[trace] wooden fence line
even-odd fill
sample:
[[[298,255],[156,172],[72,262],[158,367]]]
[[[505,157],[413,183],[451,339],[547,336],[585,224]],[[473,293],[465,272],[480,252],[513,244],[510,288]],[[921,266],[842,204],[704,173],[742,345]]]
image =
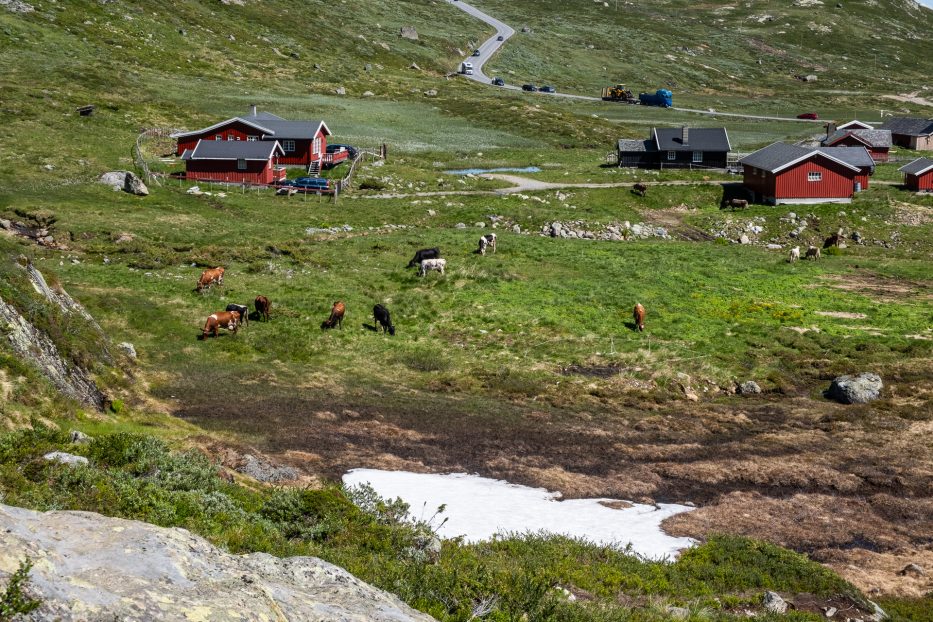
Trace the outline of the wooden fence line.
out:
[[[135,165],[141,170],[147,183],[155,182],[156,184],[161,186],[160,175],[153,174],[142,154],[141,146],[144,139],[153,138],[165,138],[180,130],[161,128],[149,128],[142,131],[136,138],[133,149],[133,157]]]

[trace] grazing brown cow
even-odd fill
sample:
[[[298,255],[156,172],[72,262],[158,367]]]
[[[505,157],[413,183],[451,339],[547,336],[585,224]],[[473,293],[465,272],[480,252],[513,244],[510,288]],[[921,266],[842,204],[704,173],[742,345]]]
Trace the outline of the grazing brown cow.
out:
[[[637,194],[640,196],[645,197],[648,187],[645,183],[636,183],[633,187],[633,193]]]
[[[334,302],[334,304],[329,318],[322,323],[321,328],[326,329],[333,328],[337,325],[342,331],[342,322],[345,312],[345,304],[341,301]]]
[[[260,295],[255,298],[254,305],[259,318],[265,321],[269,320],[271,308],[271,303],[267,297]]]
[[[645,308],[639,303],[636,303],[633,312],[633,317],[636,329],[639,331],[644,331],[645,329],[644,322],[646,314]]]
[[[734,209],[739,208],[744,209],[748,207],[748,200],[734,198],[730,200],[729,205]]]
[[[238,311],[224,311],[212,313],[206,320],[200,339],[205,339],[212,333],[214,337],[218,337],[219,328],[224,328],[236,334],[239,325],[240,315]]]
[[[222,286],[223,284],[223,277],[226,270],[222,267],[218,267],[203,271],[196,287],[196,291],[199,292],[212,285],[216,284]]]

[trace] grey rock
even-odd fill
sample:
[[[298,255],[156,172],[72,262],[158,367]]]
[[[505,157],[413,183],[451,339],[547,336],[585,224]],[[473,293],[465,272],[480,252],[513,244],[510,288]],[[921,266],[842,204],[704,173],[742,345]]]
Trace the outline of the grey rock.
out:
[[[374,95],[375,94],[371,91],[366,91],[361,95],[364,97],[373,97]]]
[[[424,95],[428,97],[435,97],[438,95],[438,91],[435,89],[430,89],[426,91],[424,91]]]
[[[366,63],[364,66],[364,70],[368,72],[371,72],[373,69],[373,65],[370,63]]]
[[[431,622],[434,618],[413,610],[396,597],[367,584],[340,568],[313,557],[278,558],[267,554],[231,555],[184,529],[167,529],[140,522],[107,517],[91,512],[52,511],[44,513],[0,505],[0,569],[15,568],[26,557],[42,561],[33,567],[28,581],[31,596],[41,601],[40,607],[27,618],[34,622],[50,622],[54,620],[108,620],[182,622],[194,619],[238,622],[264,620],[340,621],[351,622]],[[0,570],[0,582],[7,577],[8,573]]]
[[[409,65],[409,69],[416,70],[421,70],[420,66],[417,63],[413,62]]]
[[[0,0],[0,6],[3,6],[7,10],[14,13],[27,13],[32,12],[35,10],[33,6],[21,0]]]
[[[102,174],[98,179],[100,183],[111,186],[116,191],[122,190],[125,183],[126,176],[128,172],[126,171],[110,171]]]
[[[855,376],[845,375],[835,378],[826,393],[826,397],[845,404],[866,403],[878,399],[883,385],[881,377],[874,373],[866,372]]]
[[[520,225],[516,224],[515,223],[512,227],[512,232],[516,234],[520,234],[521,233],[521,229]]]
[[[133,173],[128,171],[125,176],[123,187],[123,190],[128,193],[138,196],[147,196],[149,193],[148,189],[142,180]]]
[[[479,221],[474,224],[475,227],[480,228],[484,228],[486,227],[486,223],[482,221]]]
[[[671,619],[678,620],[687,620],[690,615],[689,609],[683,607],[671,606],[666,607],[666,612]]]
[[[772,250],[779,250],[783,248],[783,245],[779,244],[770,243],[766,245],[766,248]]]
[[[457,223],[455,226],[456,229],[465,229],[466,227],[465,223],[459,222],[461,223]]]
[[[45,454],[43,458],[48,461],[56,462],[70,466],[81,466],[89,464],[89,460],[85,457],[59,451],[56,451]]]
[[[828,606],[824,608],[824,614],[826,618],[831,618],[837,613],[838,609],[834,607],[830,606]]]
[[[750,240],[748,236],[746,234],[742,234],[739,239],[739,243],[745,245],[750,244]]]
[[[340,86],[335,89],[335,94],[338,95],[342,95],[340,96],[346,95],[347,92],[345,87],[341,86]]]
[[[866,618],[872,622],[881,622],[889,617],[886,613],[878,604],[874,602],[869,600],[869,604],[873,606],[873,613]]]
[[[530,33],[532,32],[531,28],[526,25],[524,26],[522,26],[521,31],[523,33]]]
[[[90,443],[93,439],[89,436],[77,430],[71,430],[70,433],[70,442],[73,444],[85,444]]]
[[[782,614],[786,612],[788,605],[780,595],[772,591],[766,591],[763,597],[763,605],[765,610],[771,613]]]
[[[809,74],[805,76],[804,75],[803,81],[808,82],[813,82],[818,81],[818,76],[815,74]]]
[[[118,344],[118,348],[124,352],[128,356],[132,359],[137,359],[137,353],[133,344],[129,342],[122,342]]]
[[[738,388],[738,392],[743,395],[760,394],[762,391],[759,385],[754,381],[748,380],[740,384]]]
[[[908,563],[902,570],[898,572],[899,575],[904,576],[910,575],[914,576],[919,577],[925,576],[925,572],[922,567],[915,563]]]
[[[292,467],[276,465],[268,461],[250,454],[244,454],[242,458],[242,464],[235,469],[239,472],[249,476],[258,481],[266,483],[272,483],[297,479],[300,474],[298,470]]]
[[[408,26],[402,26],[400,29],[400,37],[411,40],[418,40],[419,36],[417,31],[414,27]]]

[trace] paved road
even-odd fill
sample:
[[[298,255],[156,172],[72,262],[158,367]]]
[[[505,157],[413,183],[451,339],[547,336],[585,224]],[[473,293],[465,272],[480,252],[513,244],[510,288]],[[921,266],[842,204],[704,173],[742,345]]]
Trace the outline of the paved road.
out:
[[[446,0],[449,4],[490,25],[496,29],[496,34],[480,45],[479,50],[481,55],[468,57],[463,61],[472,62],[474,67],[474,73],[465,77],[486,85],[491,85],[491,78],[484,73],[482,69],[485,63],[503,46],[505,42],[515,34],[515,30],[503,22],[485,13],[468,3],[461,0]],[[822,124],[824,121],[805,120],[794,118],[736,113],[732,113],[675,107],[673,110],[698,114],[762,120],[793,121],[797,122]],[[597,97],[558,92],[548,95],[572,99],[598,102],[602,102],[601,98]],[[499,88],[521,91],[519,86],[508,84]],[[614,103],[611,105],[630,105]]]

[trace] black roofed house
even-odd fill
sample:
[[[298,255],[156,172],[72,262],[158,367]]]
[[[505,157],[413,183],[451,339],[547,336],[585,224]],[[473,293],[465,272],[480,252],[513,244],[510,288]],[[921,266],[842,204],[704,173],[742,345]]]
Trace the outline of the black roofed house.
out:
[[[896,145],[915,150],[933,150],[933,120],[929,119],[902,117],[887,119],[880,129],[890,130],[892,135],[892,141]]]
[[[759,201],[772,204],[799,203],[850,202],[852,196],[857,190],[856,184],[867,184],[868,177],[875,168],[870,155],[865,148],[824,148],[816,149],[783,143],[774,143],[747,156],[738,162],[743,166],[743,186]]]
[[[726,168],[731,145],[725,128],[652,128],[650,137],[646,140],[619,139],[617,147],[619,166],[646,168]]]
[[[180,155],[187,150],[193,150],[199,141],[262,142],[278,142],[284,154],[278,159],[280,165],[299,165],[308,167],[310,172],[319,172],[322,166],[336,163],[327,159],[338,154],[326,154],[327,138],[331,133],[324,120],[311,120],[291,121],[270,113],[258,111],[256,106],[251,106],[249,114],[228,119],[198,130],[171,134],[177,141],[176,153]],[[345,159],[347,152],[342,152]]]
[[[933,192],[933,159],[927,158],[919,158],[900,168],[899,171],[904,173],[904,184],[907,189],[919,192],[923,191],[928,192]]]
[[[858,121],[852,121],[834,128],[831,123],[827,125],[827,136],[820,142],[825,147],[865,147],[876,162],[887,162],[892,144],[892,132],[887,129],[876,129]]]
[[[198,140],[193,149],[185,149],[181,156],[186,166],[186,179],[193,180],[245,184],[270,184],[284,180],[286,176],[285,168],[277,164],[277,160],[283,156],[284,152],[278,141],[230,141]]]

